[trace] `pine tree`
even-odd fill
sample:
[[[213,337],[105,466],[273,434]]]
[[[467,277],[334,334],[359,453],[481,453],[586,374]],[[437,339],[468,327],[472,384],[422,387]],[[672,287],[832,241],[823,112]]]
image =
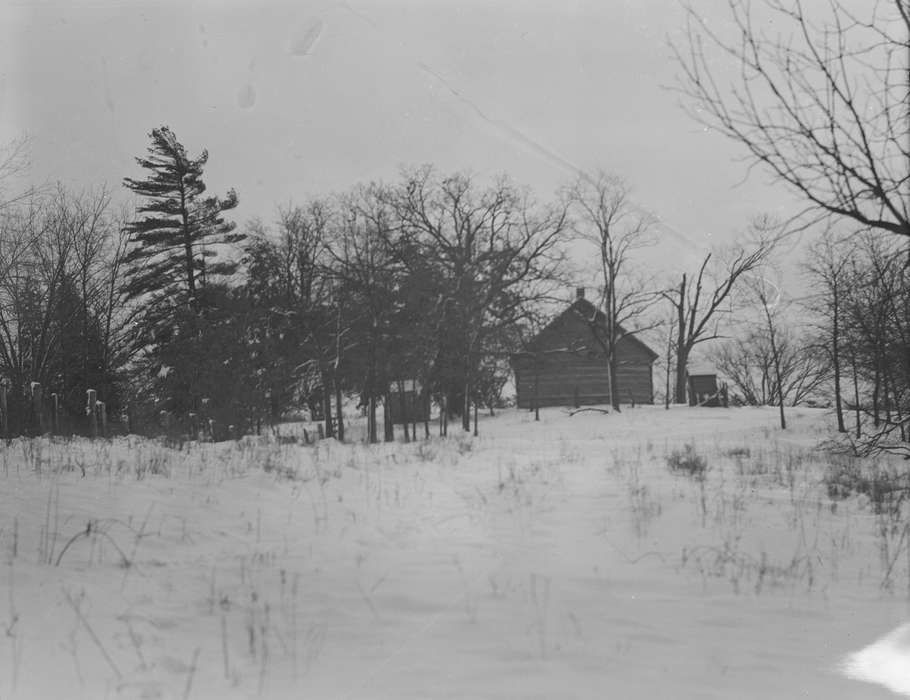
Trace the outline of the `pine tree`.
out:
[[[202,177],[209,153],[205,150],[195,159],[189,157],[170,129],[165,125],[150,132],[151,144],[146,158],[136,158],[137,163],[149,173],[145,179],[124,178],[123,185],[144,200],[137,210],[137,219],[127,225],[132,246],[125,259],[128,269],[125,291],[127,301],[141,300],[152,313],[150,318],[159,319],[181,305],[197,311],[201,307],[202,291],[211,276],[232,274],[237,263],[221,260],[213,262],[218,245],[240,242],[244,234],[233,233],[235,224],[224,219],[223,213],[237,206],[237,194],[231,189],[224,199],[203,196],[206,190]]]
[[[232,386],[226,365],[217,364],[222,374],[212,382],[213,362],[210,351],[215,342],[225,344],[220,308],[226,297],[217,278],[232,274],[238,263],[216,257],[223,246],[242,241],[246,236],[234,232],[235,224],[225,219],[223,213],[237,206],[237,194],[231,189],[223,199],[206,195],[203,172],[209,156],[205,150],[196,158],[189,157],[168,126],[152,130],[148,156],[135,161],[147,172],[144,179],[125,178],[122,184],[140,198],[135,219],[124,228],[131,239],[124,260],[126,271],[123,298],[138,305],[135,344],[138,395],[136,399],[156,412],[163,409],[181,417],[200,408],[205,397],[218,404],[219,415],[232,409],[232,397],[211,395],[214,386]]]

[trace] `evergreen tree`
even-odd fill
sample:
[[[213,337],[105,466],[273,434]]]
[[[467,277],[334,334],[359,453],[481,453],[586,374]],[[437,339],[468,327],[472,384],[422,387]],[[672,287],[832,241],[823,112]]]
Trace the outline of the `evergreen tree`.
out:
[[[153,411],[166,410],[180,416],[199,409],[206,398],[221,411],[232,410],[230,397],[210,396],[214,386],[233,386],[227,367],[218,365],[221,374],[215,382],[211,376],[214,361],[213,338],[228,342],[218,332],[224,327],[218,309],[229,296],[221,291],[217,278],[232,274],[238,263],[216,258],[223,246],[242,241],[246,236],[234,232],[235,224],[225,219],[223,213],[237,206],[237,194],[231,189],[224,199],[207,195],[202,173],[209,157],[205,150],[196,158],[189,157],[168,126],[152,130],[148,157],[135,159],[148,175],[143,179],[124,178],[124,186],[142,199],[135,219],[124,228],[131,239],[124,260],[126,268],[123,300],[142,305],[137,317],[136,350],[140,351],[135,368],[139,373],[137,385],[143,387],[140,402],[151,402]]]
[[[209,154],[205,150],[196,158],[190,158],[171,130],[165,126],[152,130],[148,157],[135,159],[148,174],[145,179],[124,178],[124,186],[144,200],[137,210],[138,218],[127,225],[132,246],[125,259],[128,268],[125,291],[127,301],[140,300],[153,312],[150,318],[160,322],[179,305],[199,310],[202,291],[209,276],[232,274],[237,263],[222,260],[212,262],[217,253],[217,246],[241,241],[245,236],[234,232],[235,224],[224,219],[222,213],[237,206],[237,194],[231,189],[224,199],[203,196],[206,190],[202,177]]]

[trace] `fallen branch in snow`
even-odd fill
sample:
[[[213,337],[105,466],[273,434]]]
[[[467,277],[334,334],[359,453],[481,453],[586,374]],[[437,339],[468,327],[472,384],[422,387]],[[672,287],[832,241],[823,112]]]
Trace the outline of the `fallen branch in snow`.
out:
[[[595,412],[603,414],[608,414],[612,413],[612,409],[605,409],[593,407],[585,407],[568,411],[568,415],[572,417],[577,414],[588,411]]]
[[[122,616],[118,619],[121,619],[127,627],[128,635],[133,646],[141,665],[141,669],[144,671],[148,669],[148,666],[145,658],[141,650],[141,641],[132,626],[129,617],[125,616]]]
[[[80,606],[76,604],[68,590],[64,589],[65,597],[76,614],[78,619],[87,631],[94,642],[119,680],[123,678],[122,674],[107,651],[100,639],[82,613]]]
[[[82,537],[90,537],[93,533],[102,535],[110,542],[122,557],[122,563],[125,568],[130,568],[130,561],[115,540],[104,530],[99,528],[96,522],[93,530],[93,521],[89,520],[85,529],[78,532],[70,538],[58,555],[55,565],[59,567],[63,557],[66,552],[73,543]]]
[[[649,557],[655,557],[661,561],[661,563],[666,564],[667,559],[666,555],[661,552],[652,550],[643,553],[636,557],[631,557],[619,546],[613,542],[610,538],[604,537],[604,539],[628,564],[635,564]],[[599,535],[605,535],[606,531],[605,529],[595,533]]]
[[[194,677],[197,667],[198,659],[200,651],[200,646],[195,649],[190,667],[186,685],[184,691],[183,700],[188,700],[192,687]]]

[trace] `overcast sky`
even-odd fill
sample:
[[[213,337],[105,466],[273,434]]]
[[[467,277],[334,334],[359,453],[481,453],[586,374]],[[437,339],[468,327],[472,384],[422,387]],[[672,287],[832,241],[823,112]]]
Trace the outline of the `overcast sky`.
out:
[[[759,171],[748,177],[737,146],[694,122],[680,107],[680,96],[671,91],[677,72],[667,40],[683,40],[683,14],[678,0],[403,0],[144,2],[116,1],[0,2],[0,23],[6,32],[0,54],[0,138],[30,135],[33,180],[56,180],[79,186],[105,182],[118,189],[123,176],[140,176],[133,157],[145,154],[150,129],[167,123],[192,155],[207,147],[211,155],[205,178],[213,193],[236,187],[241,202],[234,217],[241,223],[255,215],[273,221],[276,206],[340,190],[360,181],[395,178],[399,166],[432,163],[444,171],[463,168],[483,176],[505,172],[546,199],[577,170],[603,169],[627,179],[635,189],[635,199],[678,232],[668,257],[733,238],[757,212],[787,213],[793,198]],[[725,2],[701,2],[722,31]],[[731,66],[717,65],[723,75],[736,78]]]

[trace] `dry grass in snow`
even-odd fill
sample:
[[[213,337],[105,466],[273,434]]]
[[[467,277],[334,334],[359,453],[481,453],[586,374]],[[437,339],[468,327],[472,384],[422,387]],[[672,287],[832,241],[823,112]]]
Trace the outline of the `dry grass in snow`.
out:
[[[610,416],[546,410],[537,424],[528,413],[510,412],[481,422],[481,437],[458,436],[407,444],[306,446],[265,438],[225,444],[188,444],[177,450],[141,439],[14,441],[0,451],[0,698],[803,698],[891,697],[885,686],[863,683],[888,665],[879,654],[847,656],[904,622],[910,589],[910,550],[906,506],[897,490],[830,488],[831,474],[888,473],[901,465],[858,463],[817,449],[831,420],[821,411],[793,412],[791,431],[776,431],[774,410],[641,408]],[[901,631],[888,649],[907,647]]]

